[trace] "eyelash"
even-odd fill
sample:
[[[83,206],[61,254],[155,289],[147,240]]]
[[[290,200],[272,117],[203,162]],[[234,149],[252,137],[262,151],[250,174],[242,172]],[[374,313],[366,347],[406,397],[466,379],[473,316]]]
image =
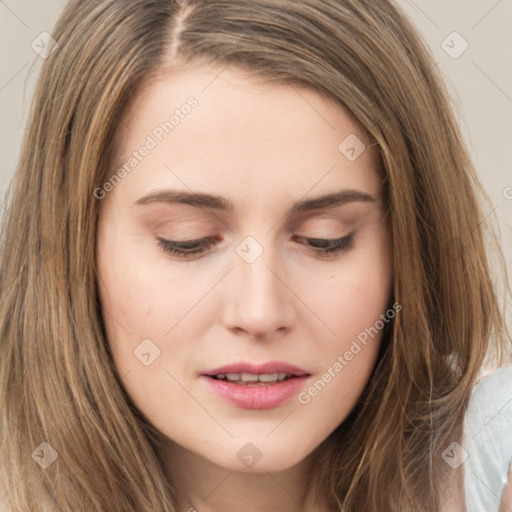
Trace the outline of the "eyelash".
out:
[[[209,249],[216,241],[211,238],[207,238],[177,242],[158,238],[158,245],[163,251],[182,258],[188,258],[202,253]],[[353,233],[337,239],[330,239],[294,237],[297,241],[305,241],[311,247],[313,252],[326,256],[334,256],[340,253],[349,251],[353,246]]]

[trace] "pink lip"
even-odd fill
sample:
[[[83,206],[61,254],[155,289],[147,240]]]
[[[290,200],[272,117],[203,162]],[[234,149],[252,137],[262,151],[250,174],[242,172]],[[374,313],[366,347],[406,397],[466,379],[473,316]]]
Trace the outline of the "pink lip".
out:
[[[230,401],[240,408],[251,409],[267,409],[276,407],[289,399],[294,395],[298,394],[308,376],[294,377],[275,384],[259,385],[247,386],[249,385],[230,383],[225,381],[217,380],[209,376],[204,375],[200,377],[205,379],[213,391]]]
[[[300,391],[310,374],[300,368],[284,362],[274,361],[259,365],[242,362],[223,366],[202,374],[201,378],[205,379],[212,390],[240,408],[251,409],[267,409],[276,407],[285,402]],[[295,377],[273,384],[264,384],[250,385],[230,383],[225,381],[214,379],[213,376],[222,373],[242,373],[244,372],[254,374],[287,373]]]
[[[257,365],[247,362],[234,363],[213,369],[205,372],[203,375],[212,376],[224,373],[242,373],[261,374],[286,373],[297,376],[309,375],[308,372],[298,367],[285,362],[277,361],[271,361],[263,364]]]

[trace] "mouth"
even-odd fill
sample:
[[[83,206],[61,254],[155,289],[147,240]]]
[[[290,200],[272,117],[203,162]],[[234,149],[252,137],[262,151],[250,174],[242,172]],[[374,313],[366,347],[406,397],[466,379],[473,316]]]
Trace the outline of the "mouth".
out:
[[[226,365],[208,371],[202,374],[208,377],[227,382],[249,385],[274,384],[297,377],[310,376],[308,372],[297,366],[281,361],[273,361],[257,365],[252,363],[240,362]]]
[[[298,377],[297,376],[281,372],[270,374],[253,374],[244,372],[242,373],[222,373],[210,376],[213,379],[234,384],[250,386],[273,385],[283,381]]]
[[[292,396],[300,391],[310,374],[302,369],[284,362],[272,362],[261,365],[255,365],[243,362],[225,366],[204,373],[200,376],[205,378],[213,391],[238,407],[248,409],[267,409],[275,407],[289,400]]]

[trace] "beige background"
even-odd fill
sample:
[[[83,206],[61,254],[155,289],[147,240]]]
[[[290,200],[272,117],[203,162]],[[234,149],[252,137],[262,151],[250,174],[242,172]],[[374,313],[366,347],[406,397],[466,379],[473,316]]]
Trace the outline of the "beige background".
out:
[[[512,276],[512,17],[512,0],[399,0],[398,4],[408,13],[424,37],[448,83],[455,111],[482,182],[488,192],[493,205],[486,214],[499,224],[509,272]],[[32,94],[42,59],[32,48],[33,41],[39,41],[41,32],[51,32],[58,15],[66,2],[62,0],[0,0],[0,152],[2,156],[0,170],[0,205],[4,208],[4,194],[15,167]],[[512,307],[508,298],[509,312]],[[467,43],[468,48],[461,54]]]

